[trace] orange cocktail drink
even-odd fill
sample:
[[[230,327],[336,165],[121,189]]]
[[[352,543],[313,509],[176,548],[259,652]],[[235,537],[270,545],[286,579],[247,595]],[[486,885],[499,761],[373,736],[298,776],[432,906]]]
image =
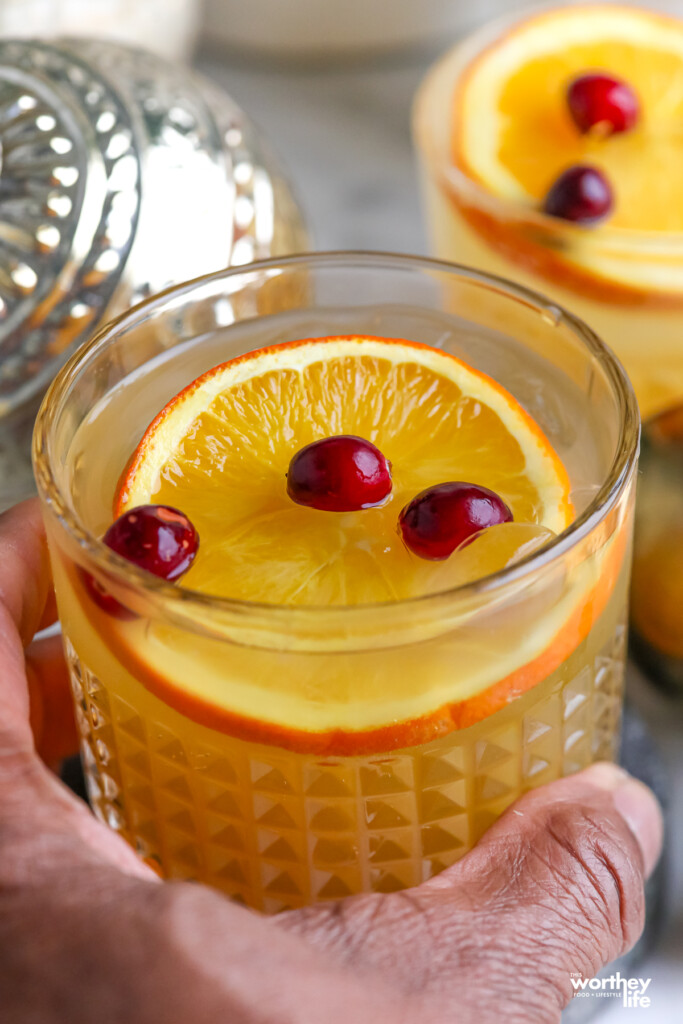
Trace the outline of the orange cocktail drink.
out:
[[[683,20],[628,6],[584,3],[547,8],[492,25],[458,44],[431,69],[417,95],[412,126],[421,166],[427,219],[434,255],[465,263],[540,290],[585,320],[615,351],[631,377],[644,418],[669,407],[683,396],[683,216],[679,176],[672,172],[683,156]]]
[[[527,789],[616,754],[619,734],[633,481],[639,431],[635,400],[619,365],[587,328],[531,293],[461,268],[403,257],[340,254],[297,257],[223,273],[170,291],[109,326],[65,368],[46,399],[36,427],[35,457],[93,809],[167,877],[199,879],[256,908],[272,911],[362,891],[389,891],[417,884],[460,858],[505,808]]]

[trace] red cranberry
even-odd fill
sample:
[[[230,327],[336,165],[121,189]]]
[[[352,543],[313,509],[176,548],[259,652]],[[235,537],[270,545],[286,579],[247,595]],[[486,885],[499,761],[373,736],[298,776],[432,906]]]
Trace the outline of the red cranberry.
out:
[[[116,553],[144,570],[170,581],[176,579],[189,569],[198,550],[199,538],[193,525],[183,513],[171,507],[160,505],[142,505],[123,513],[108,529],[104,535],[103,542]]]
[[[513,517],[510,509],[496,493],[485,487],[464,482],[448,482],[428,488],[416,496],[402,511],[399,518],[399,526],[405,543],[411,551],[423,558],[431,560],[447,559],[457,547],[483,529],[511,521]]]
[[[637,96],[628,84],[610,75],[599,73],[589,73],[572,80],[568,90],[567,101],[571,115],[580,132],[586,133],[598,125],[604,125],[610,135],[627,131],[634,127],[638,121],[640,110]]]
[[[295,454],[290,463],[287,475],[287,490],[290,497],[296,503],[321,510],[337,512],[355,511],[381,504],[392,490],[391,465],[374,444],[354,435],[338,435],[311,443]]]
[[[105,589],[103,585],[89,573],[79,569],[80,577],[88,595],[95,605],[112,617],[124,621],[135,619],[136,614],[123,605]]]
[[[596,168],[586,165],[576,165],[564,172],[555,182],[546,196],[543,209],[549,215],[578,223],[589,224],[601,220],[611,212],[614,202],[612,189],[604,174]]]

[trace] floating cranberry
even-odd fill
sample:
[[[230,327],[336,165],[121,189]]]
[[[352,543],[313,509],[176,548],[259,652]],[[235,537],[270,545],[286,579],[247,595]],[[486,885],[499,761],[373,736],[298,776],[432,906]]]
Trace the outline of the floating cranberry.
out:
[[[89,573],[83,570],[79,570],[80,577],[88,595],[95,605],[112,617],[124,621],[135,619],[136,614],[120,603],[114,596],[110,594],[100,582]]]
[[[480,531],[489,527],[512,521],[512,512],[502,499],[488,488],[465,482],[447,482],[426,489],[416,496],[402,511],[399,518],[399,526],[406,546],[413,552],[423,558],[431,560],[442,560],[447,558],[465,541]]]
[[[291,499],[298,504],[325,511],[342,512],[360,510],[381,504],[392,490],[391,465],[377,447],[368,441],[354,435],[338,435],[316,441],[304,447],[292,457],[287,475],[287,491]]]
[[[198,549],[199,537],[193,525],[183,513],[171,507],[160,505],[141,505],[124,513],[107,529],[102,541],[119,555],[142,569],[167,580],[175,580],[190,568]]]
[[[586,133],[598,125],[603,126],[608,135],[629,131],[635,126],[639,118],[640,110],[638,98],[633,90],[628,84],[613,76],[601,73],[589,73],[574,79],[568,88],[567,101],[571,115],[580,132]]]
[[[543,209],[549,215],[582,224],[594,223],[606,217],[612,210],[614,203],[612,188],[603,173],[596,168],[588,165],[576,165],[564,172],[555,182],[546,196]]]

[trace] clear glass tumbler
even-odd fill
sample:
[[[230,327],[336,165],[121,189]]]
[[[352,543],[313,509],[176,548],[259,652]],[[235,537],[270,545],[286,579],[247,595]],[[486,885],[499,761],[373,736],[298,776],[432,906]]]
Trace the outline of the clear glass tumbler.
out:
[[[520,793],[616,753],[619,734],[638,417],[635,399],[620,365],[588,328],[535,293],[463,268],[410,257],[341,253],[294,257],[216,274],[167,291],[116,320],[70,360],[51,387],[36,423],[33,459],[45,517],[90,798],[95,812],[165,876],[201,880],[256,908],[270,912],[362,891],[386,892],[417,884],[459,859]],[[372,606],[290,607],[214,599],[152,577],[115,555],[99,539],[110,522],[116,482],[150,420],[183,386],[210,367],[248,350],[304,337],[362,333],[422,342],[446,349],[503,383],[539,423],[570,472],[576,519],[551,545],[510,568],[452,591]],[[310,700],[324,720],[343,722],[343,730],[299,733],[272,719],[289,697]],[[392,717],[392,702],[407,696],[431,731],[410,745]],[[196,698],[197,681],[204,672],[220,673],[226,684],[212,706]],[[354,745],[354,723],[361,710],[383,726]],[[475,721],[461,713],[472,692],[483,694]],[[259,718],[243,714],[244,705],[260,708]],[[112,613],[93,590],[113,598]]]

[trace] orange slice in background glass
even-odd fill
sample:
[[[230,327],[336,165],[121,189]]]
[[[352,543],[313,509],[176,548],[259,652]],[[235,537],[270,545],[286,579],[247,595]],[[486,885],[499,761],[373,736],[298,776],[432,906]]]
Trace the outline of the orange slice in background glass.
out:
[[[116,514],[148,501],[173,505],[189,516],[201,535],[199,553],[182,586],[203,593],[297,608],[384,603],[443,590],[493,572],[567,528],[573,517],[567,472],[542,431],[511,395],[493,380],[443,351],[407,341],[362,337],[342,337],[296,342],[258,351],[212,369],[181,392],[156,416],[133,456],[116,496]],[[400,634],[390,649],[365,637],[358,650],[319,642],[314,652],[299,649],[293,636],[285,649],[236,637],[227,645],[166,623],[145,620],[115,621],[93,606],[87,610],[92,624],[124,666],[152,692],[190,718],[212,728],[298,750],[343,754],[392,749],[418,743],[485,717],[553,672],[584,638],[608,600],[618,572],[623,546],[612,543],[613,558],[581,567],[572,585],[561,586],[549,608],[545,596],[527,588],[521,600],[533,602],[523,630],[515,607],[493,631],[490,618],[461,629],[440,622],[438,605],[430,612],[424,642],[405,642]],[[294,504],[286,494],[286,472],[292,454],[315,439],[341,433],[359,435],[375,443],[393,464],[393,493],[383,506],[350,513],[324,512]],[[482,484],[498,492],[512,509],[516,522],[492,528],[444,563],[426,562],[409,553],[398,538],[397,521],[400,508],[424,487],[454,478]]]
[[[683,162],[683,21],[632,7],[582,4],[540,13],[513,27],[485,48],[463,73],[454,100],[453,158],[456,165],[493,195],[514,204],[521,216],[524,209],[540,210],[547,192],[564,170],[585,162],[601,169],[613,187],[616,202],[612,214],[600,225],[582,229],[558,221],[569,233],[557,262],[584,275],[584,288],[614,287],[599,297],[627,300],[649,292],[683,296],[683,285],[677,265],[658,260],[653,250],[639,258],[636,232],[661,233],[664,246],[667,235],[683,232],[683,182],[672,170]],[[567,103],[567,86],[579,75],[597,71],[618,77],[629,84],[640,100],[640,121],[631,131],[606,137],[599,129],[582,135],[572,120]],[[601,249],[597,240],[603,227],[610,230],[610,246]],[[520,257],[538,264],[542,257],[521,246]],[[619,249],[635,246],[630,259]],[[497,229],[488,224],[488,235]]]

